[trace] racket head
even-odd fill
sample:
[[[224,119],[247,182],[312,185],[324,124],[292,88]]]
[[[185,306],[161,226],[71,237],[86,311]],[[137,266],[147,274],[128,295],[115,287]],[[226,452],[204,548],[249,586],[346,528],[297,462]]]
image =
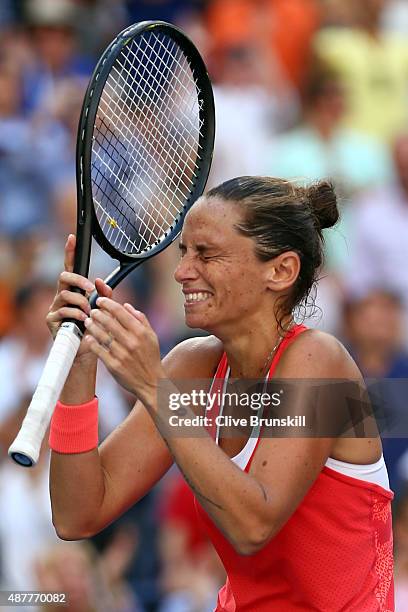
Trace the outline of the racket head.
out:
[[[156,21],[136,24],[123,30],[108,47],[99,60],[89,84],[84,100],[79,126],[77,143],[78,239],[82,248],[77,250],[74,271],[87,275],[92,234],[104,251],[123,264],[145,259],[166,248],[180,233],[185,215],[204,190],[211,165],[215,133],[215,120],[213,92],[204,62],[194,45],[181,30],[170,24]]]

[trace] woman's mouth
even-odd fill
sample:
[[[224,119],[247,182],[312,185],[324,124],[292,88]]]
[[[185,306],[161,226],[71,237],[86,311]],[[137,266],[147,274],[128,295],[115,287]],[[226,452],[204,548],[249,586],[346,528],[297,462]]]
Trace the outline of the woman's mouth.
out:
[[[211,298],[213,294],[209,292],[205,291],[189,292],[184,291],[185,299],[185,306],[190,306],[205,302],[206,301],[210,298]]]

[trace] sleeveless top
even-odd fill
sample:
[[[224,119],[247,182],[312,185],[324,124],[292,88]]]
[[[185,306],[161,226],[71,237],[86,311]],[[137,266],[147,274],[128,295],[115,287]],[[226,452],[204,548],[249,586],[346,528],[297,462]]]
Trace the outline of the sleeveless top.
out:
[[[391,511],[392,492],[378,485],[339,472],[326,465],[322,470],[298,507],[278,533],[259,551],[252,555],[240,555],[215,525],[196,499],[195,503],[198,515],[227,572],[227,581],[219,593],[216,612],[394,612],[393,565],[393,549]],[[269,373],[271,377],[283,352],[306,327],[296,324],[282,341],[273,359]],[[224,352],[214,378],[212,391],[223,390],[228,365]],[[248,439],[251,449],[249,460],[241,468],[248,472],[261,437]],[[239,465],[245,451],[245,447],[233,460]],[[218,434],[213,427],[210,432],[215,439]],[[219,410],[221,406],[214,406],[212,417]]]

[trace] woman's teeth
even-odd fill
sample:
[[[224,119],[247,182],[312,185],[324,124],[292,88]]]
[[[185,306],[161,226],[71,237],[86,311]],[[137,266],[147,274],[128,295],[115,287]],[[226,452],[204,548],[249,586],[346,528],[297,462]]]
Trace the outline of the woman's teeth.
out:
[[[211,297],[211,293],[207,292],[199,292],[195,293],[189,293],[185,295],[185,299],[186,303],[194,303],[204,301]]]

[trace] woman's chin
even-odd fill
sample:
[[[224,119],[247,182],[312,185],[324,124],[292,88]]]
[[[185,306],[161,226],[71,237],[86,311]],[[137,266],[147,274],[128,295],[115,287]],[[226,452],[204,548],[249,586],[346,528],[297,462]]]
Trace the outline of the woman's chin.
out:
[[[205,329],[205,328],[204,324],[199,321],[193,320],[189,318],[185,318],[185,323],[188,328],[195,329]]]
[[[207,330],[208,324],[208,318],[201,315],[185,312],[185,322],[186,326],[192,329],[197,328]]]

